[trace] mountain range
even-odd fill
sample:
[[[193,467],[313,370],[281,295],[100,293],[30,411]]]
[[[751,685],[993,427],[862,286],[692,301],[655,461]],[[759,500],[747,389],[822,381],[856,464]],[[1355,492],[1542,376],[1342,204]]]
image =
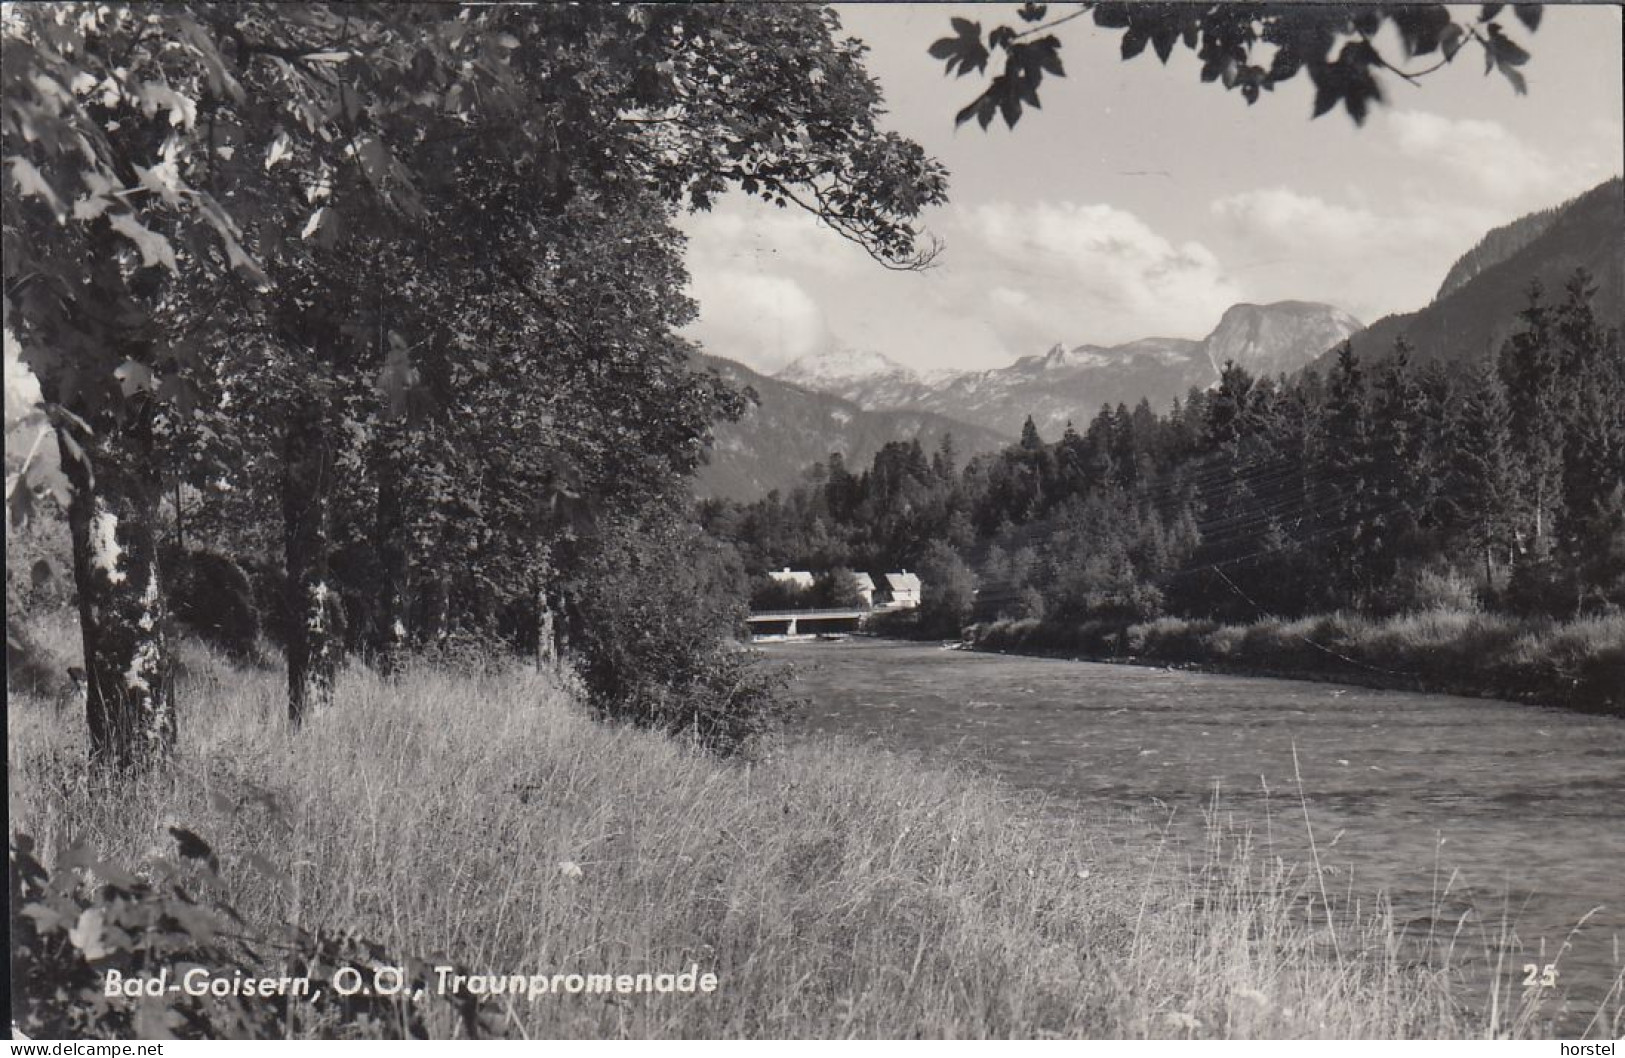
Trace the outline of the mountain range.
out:
[[[758,401],[738,422],[718,426],[707,463],[699,472],[695,493],[701,497],[756,498],[773,489],[793,486],[813,463],[827,461],[831,452],[839,452],[854,469],[866,467],[886,442],[919,440],[929,453],[937,448],[945,434],[951,434],[961,459],[975,453],[997,450],[1013,442],[1013,435],[987,430],[923,410],[870,411],[855,402],[763,375],[731,360],[699,354],[691,360],[695,369],[717,373],[735,385],[753,390]]]
[[[865,466],[886,442],[916,439],[930,452],[950,433],[961,459],[1011,444],[1029,413],[1045,437],[1057,438],[1069,420],[1083,425],[1105,404],[1136,403],[1144,396],[1162,408],[1195,386],[1204,388],[1216,381],[1224,360],[1232,359],[1259,373],[1289,372],[1359,327],[1358,321],[1331,306],[1302,302],[1284,302],[1265,306],[1233,305],[1206,339],[1148,338],[1116,346],[1056,346],[1045,354],[1023,357],[1005,368],[970,372],[917,372],[873,351],[841,350],[797,360],[774,376],[766,376],[734,361],[704,354],[693,359],[696,369],[715,372],[739,386],[752,388],[759,400],[738,423],[720,425],[696,490],[700,496],[748,499],[794,484],[809,466],[838,451],[853,467]]]
[[[1492,356],[1515,329],[1532,278],[1545,285],[1548,301],[1562,298],[1564,285],[1577,267],[1587,268],[1597,286],[1594,307],[1606,325],[1625,322],[1625,184],[1617,177],[1558,207],[1534,213],[1490,231],[1452,266],[1431,302],[1417,311],[1384,317],[1368,327],[1333,305],[1301,301],[1233,305],[1204,339],[1148,338],[1113,346],[1057,346],[1002,368],[979,371],[916,372],[875,351],[841,350],[800,358],[770,378],[721,357],[700,357],[700,366],[755,388],[762,401],[742,422],[719,429],[712,463],[701,475],[700,494],[750,498],[795,482],[806,467],[838,450],[852,463],[864,463],[887,441],[918,437],[929,449],[951,432],[961,457],[1007,445],[1030,414],[1044,439],[1054,440],[1069,420],[1081,428],[1103,405],[1134,404],[1144,397],[1159,411],[1193,387],[1211,386],[1228,360],[1258,375],[1292,374],[1307,366],[1329,368],[1343,339],[1351,338],[1363,359],[1381,358],[1402,335],[1411,343],[1416,363]]]
[[[1105,404],[1134,404],[1144,397],[1160,410],[1193,387],[1205,388],[1217,381],[1225,361],[1233,361],[1257,375],[1293,372],[1361,327],[1358,320],[1331,305],[1287,300],[1269,305],[1237,304],[1226,311],[1213,331],[1201,340],[1153,337],[1114,346],[1082,345],[1069,348],[1058,344],[1045,354],[1024,357],[1004,368],[923,376],[877,353],[843,350],[800,358],[777,374],[778,380],[841,397],[870,410],[923,409],[999,433],[1016,434],[1029,414],[1042,435],[1053,440],[1070,420],[1081,426]]]

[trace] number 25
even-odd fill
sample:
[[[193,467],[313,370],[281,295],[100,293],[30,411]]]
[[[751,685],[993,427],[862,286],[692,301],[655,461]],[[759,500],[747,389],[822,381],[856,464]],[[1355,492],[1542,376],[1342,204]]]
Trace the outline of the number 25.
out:
[[[1525,975],[1523,983],[1524,988],[1554,988],[1557,983],[1558,972],[1556,964],[1547,964],[1543,967],[1530,963],[1524,965],[1523,970]]]

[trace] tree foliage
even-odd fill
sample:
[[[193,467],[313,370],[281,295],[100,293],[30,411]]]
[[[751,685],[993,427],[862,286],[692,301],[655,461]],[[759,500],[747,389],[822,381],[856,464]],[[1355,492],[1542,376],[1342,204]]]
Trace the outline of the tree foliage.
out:
[[[1374,104],[1384,101],[1381,76],[1392,75],[1413,84],[1452,62],[1469,46],[1483,54],[1486,73],[1497,70],[1520,95],[1528,90],[1521,69],[1530,53],[1509,32],[1503,4],[1485,4],[1477,9],[1441,4],[1199,3],[1090,2],[1050,19],[1048,6],[1029,2],[1018,7],[1018,22],[998,24],[984,32],[981,23],[960,17],[951,18],[952,33],[930,44],[929,55],[943,62],[945,74],[987,76],[986,88],[956,114],[956,126],[974,119],[985,130],[997,116],[1013,129],[1027,107],[1040,108],[1039,89],[1045,76],[1064,76],[1061,39],[1052,30],[1088,14],[1098,28],[1120,33],[1120,58],[1131,61],[1149,49],[1166,65],[1179,47],[1192,52],[1200,65],[1199,79],[1240,93],[1250,106],[1281,83],[1305,73],[1315,90],[1312,116],[1318,117],[1340,106],[1360,125]],[[1530,34],[1540,27],[1542,4],[1511,4],[1513,19]]]
[[[700,461],[713,423],[740,413],[741,397],[715,378],[691,373],[677,329],[691,318],[675,213],[708,207],[730,189],[808,212],[889,268],[923,268],[935,251],[916,226],[921,209],[945,200],[945,171],[915,144],[881,127],[881,95],[833,13],[818,7],[299,4],[61,4],[8,7],[5,18],[6,318],[39,382],[73,487],[45,481],[32,465],[7,484],[14,515],[51,490],[69,505],[80,580],[111,570],[83,617],[93,685],[113,687],[112,714],[172,718],[172,701],[127,692],[161,684],[167,660],[155,526],[163,496],[189,497],[200,542],[277,571],[285,585],[268,623],[287,638],[291,719],[325,699],[338,652],[347,646],[379,656],[462,629],[536,640],[564,605],[571,564],[605,559],[585,542],[591,519],[665,503]]]
[[[605,714],[680,735],[726,753],[743,751],[776,720],[781,707],[774,694],[781,687],[780,677],[728,643],[747,615],[744,572],[735,553],[668,508],[633,517],[615,517],[602,524],[568,590],[579,616],[581,633],[574,645],[581,658],[581,672],[595,703]]]
[[[933,634],[955,637],[969,620],[975,603],[976,587],[975,575],[963,558],[949,545],[937,540],[929,546],[920,561],[919,572],[922,587],[919,614],[922,629]]]
[[[713,504],[704,514],[711,531],[737,542],[750,569],[848,564],[870,569],[921,568],[930,611],[944,635],[953,620],[1012,618],[1090,625],[1108,640],[1127,626],[1166,614],[1240,622],[1348,608],[1380,615],[1440,605],[1501,608],[1564,617],[1625,605],[1625,364],[1616,330],[1602,326],[1591,307],[1592,281],[1580,273],[1553,305],[1537,290],[1500,358],[1451,370],[1415,367],[1407,344],[1368,355],[1345,343],[1325,380],[1311,369],[1294,378],[1258,378],[1229,363],[1212,389],[1192,391],[1161,416],[1147,405],[1104,407],[1086,427],[1047,444],[1032,430],[1002,452],[974,459],[956,476],[935,476],[903,445],[877,454],[874,467],[854,473],[835,461],[821,489],[806,486],[747,505]],[[964,575],[949,554],[977,574],[974,605],[965,604]],[[955,602],[930,605],[938,576]],[[1545,473],[1544,500],[1530,482]]]

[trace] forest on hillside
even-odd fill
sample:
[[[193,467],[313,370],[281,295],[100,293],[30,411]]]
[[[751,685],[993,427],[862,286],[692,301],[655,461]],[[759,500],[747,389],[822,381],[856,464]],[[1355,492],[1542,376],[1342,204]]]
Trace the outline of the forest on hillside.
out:
[[[1124,626],[1170,614],[1235,622],[1346,610],[1380,616],[1439,607],[1564,618],[1625,608],[1625,365],[1618,329],[1598,322],[1590,278],[1577,272],[1562,292],[1531,287],[1518,332],[1490,362],[1414,365],[1407,345],[1379,351],[1345,343],[1330,373],[1258,379],[1231,363],[1215,388],[1191,392],[1161,416],[1148,405],[1105,407],[1083,427],[1046,442],[1028,419],[1018,445],[958,466],[950,439],[929,456],[918,444],[892,443],[866,468],[848,468],[838,455],[808,470],[804,484],[749,504],[709,501],[701,512],[707,529],[740,549],[751,572],[775,568],[920,569],[925,581],[924,624],[936,634],[955,635],[969,621],[1008,618]]]

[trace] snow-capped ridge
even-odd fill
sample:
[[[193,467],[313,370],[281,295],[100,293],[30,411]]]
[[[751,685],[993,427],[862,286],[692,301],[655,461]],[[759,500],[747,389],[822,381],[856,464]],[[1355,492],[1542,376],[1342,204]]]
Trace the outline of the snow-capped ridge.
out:
[[[819,388],[881,377],[893,377],[919,382],[918,374],[877,351],[840,348],[805,355],[793,361],[774,376],[782,380],[810,388]]]
[[[841,349],[801,358],[776,375],[780,380],[850,400],[867,410],[925,410],[1013,435],[1029,413],[1044,436],[1055,437],[1067,421],[1086,422],[1105,404],[1134,404],[1143,398],[1162,408],[1194,387],[1205,388],[1215,382],[1225,361],[1234,361],[1256,375],[1291,373],[1312,360],[1325,349],[1360,329],[1359,321],[1335,306],[1305,301],[1285,301],[1267,305],[1241,304],[1228,308],[1212,332],[1201,340],[1152,336],[1112,346],[1055,342],[1047,351],[1024,356],[1002,368],[960,372],[918,372],[876,351]]]

